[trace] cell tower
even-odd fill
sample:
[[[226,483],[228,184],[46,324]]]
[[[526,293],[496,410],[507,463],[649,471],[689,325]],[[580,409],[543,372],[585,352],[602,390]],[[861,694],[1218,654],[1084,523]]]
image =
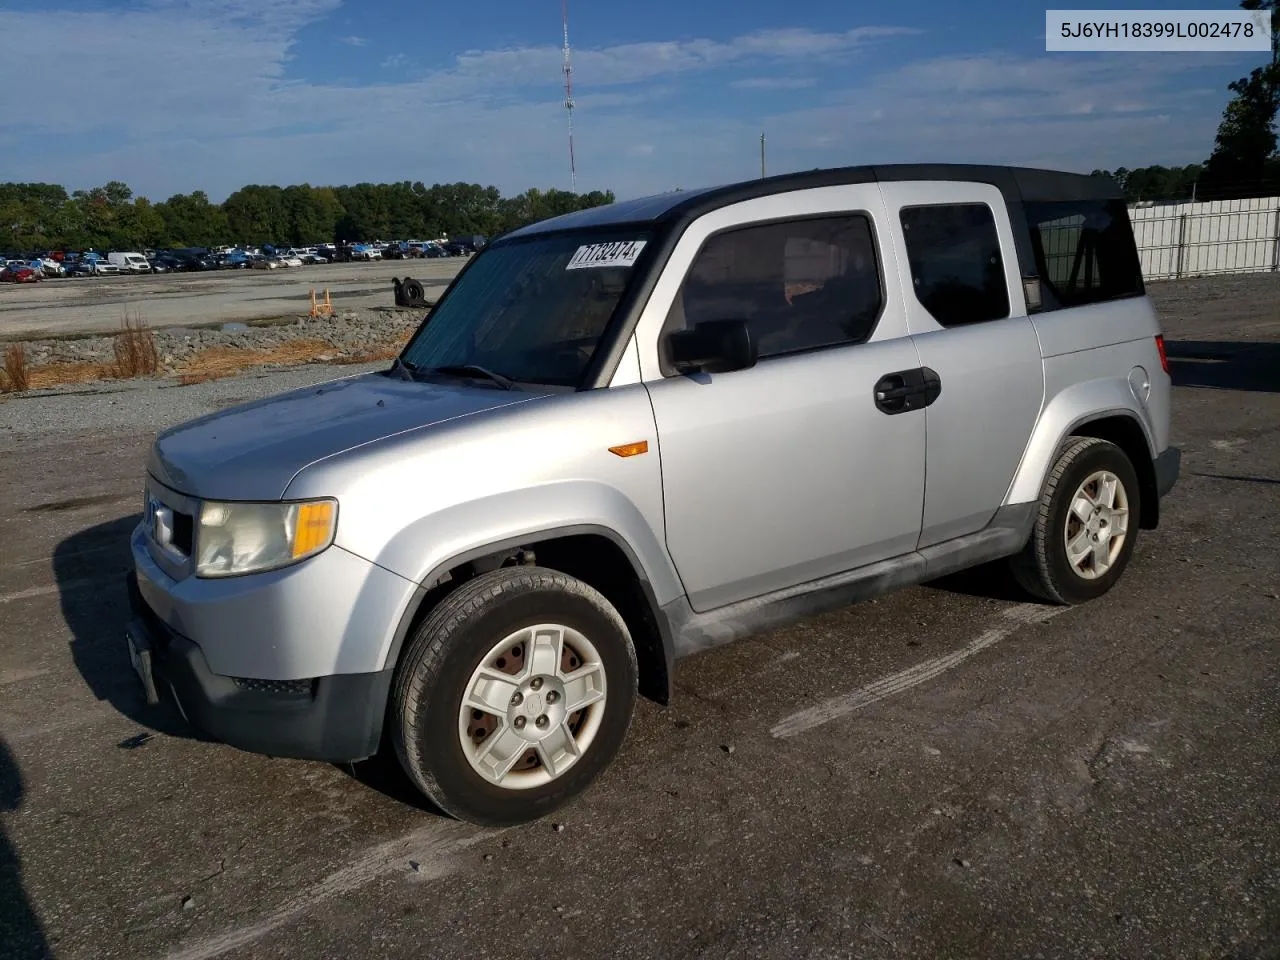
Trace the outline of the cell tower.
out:
[[[575,105],[572,90],[572,71],[567,18],[567,0],[562,0],[563,48],[563,67],[565,98],[564,102],[568,119],[568,137],[572,192],[576,193],[576,168],[574,152],[573,125],[573,112]]]

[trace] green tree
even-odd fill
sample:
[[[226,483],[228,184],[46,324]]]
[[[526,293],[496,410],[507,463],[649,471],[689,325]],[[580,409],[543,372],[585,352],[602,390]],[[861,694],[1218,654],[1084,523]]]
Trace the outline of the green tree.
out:
[[[1236,198],[1267,195],[1280,188],[1280,160],[1277,156],[1276,120],[1280,105],[1280,4],[1275,0],[1241,0],[1241,9],[1269,11],[1272,29],[1272,47],[1270,63],[1253,70],[1248,76],[1232,82],[1228,87],[1236,96],[1227,104],[1218,128],[1213,151],[1206,163],[1201,192],[1203,196],[1217,198]]]
[[[165,233],[164,245],[173,248],[196,247],[208,247],[229,242],[229,230],[225,213],[220,205],[213,205],[203,191],[194,191],[189,194],[176,194],[163,203],[156,205],[156,210],[164,221]]]

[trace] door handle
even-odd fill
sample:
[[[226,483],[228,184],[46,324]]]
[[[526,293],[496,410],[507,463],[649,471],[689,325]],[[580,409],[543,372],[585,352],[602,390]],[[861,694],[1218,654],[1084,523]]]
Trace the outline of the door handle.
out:
[[[881,401],[905,397],[917,391],[918,388],[906,386],[900,386],[884,389],[878,389],[876,392],[876,400]]]
[[[937,373],[926,366],[884,375],[876,384],[873,393],[874,402],[881,411],[890,415],[923,408],[934,402],[941,393],[941,382]]]

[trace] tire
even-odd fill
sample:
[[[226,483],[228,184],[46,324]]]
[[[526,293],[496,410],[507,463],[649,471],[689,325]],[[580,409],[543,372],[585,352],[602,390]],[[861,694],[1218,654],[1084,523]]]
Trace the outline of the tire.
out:
[[[398,666],[390,703],[389,733],[402,768],[422,793],[449,816],[485,826],[508,826],[540,819],[582,794],[613,760],[627,735],[637,694],[638,665],[629,632],[617,610],[593,587],[557,571],[535,566],[504,567],[472,579],[441,601],[415,630]],[[465,698],[482,695],[491,701],[486,710],[463,709]],[[514,763],[509,773],[498,772],[496,756]],[[603,698],[570,713],[573,703],[585,703],[596,692]],[[567,747],[570,735],[581,751],[575,758]],[[533,637],[530,627],[556,624]]]
[[[403,295],[407,304],[412,305],[420,304],[425,299],[425,291],[422,283],[414,279],[406,278],[403,284]]]
[[[1129,457],[1117,446],[1101,439],[1084,437],[1070,439],[1051,469],[1040,499],[1036,522],[1026,547],[1009,561],[1013,576],[1022,588],[1039,599],[1061,605],[1073,605],[1096,599],[1109,591],[1120,578],[1132,557],[1138,532],[1141,507],[1138,478]],[[1113,477],[1118,482],[1113,504],[1124,506],[1123,540],[1114,533],[1121,516],[1108,508],[1090,518],[1091,528],[1078,516],[1069,516],[1077,494],[1098,492],[1095,482],[1082,492],[1082,485],[1103,475]],[[1088,550],[1078,567],[1068,554],[1069,521],[1072,536]],[[1095,540],[1096,546],[1088,547],[1091,529],[1096,529],[1098,537],[1110,536],[1110,541]],[[1099,546],[1110,547],[1106,562],[1099,563]]]

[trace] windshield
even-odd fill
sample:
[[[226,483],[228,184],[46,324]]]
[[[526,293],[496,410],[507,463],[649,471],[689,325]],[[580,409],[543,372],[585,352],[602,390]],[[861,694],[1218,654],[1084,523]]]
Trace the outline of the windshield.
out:
[[[517,382],[577,387],[606,327],[634,274],[634,265],[649,236],[633,229],[550,235],[488,247],[469,266],[456,285],[434,308],[401,357],[416,369],[478,365]]]

